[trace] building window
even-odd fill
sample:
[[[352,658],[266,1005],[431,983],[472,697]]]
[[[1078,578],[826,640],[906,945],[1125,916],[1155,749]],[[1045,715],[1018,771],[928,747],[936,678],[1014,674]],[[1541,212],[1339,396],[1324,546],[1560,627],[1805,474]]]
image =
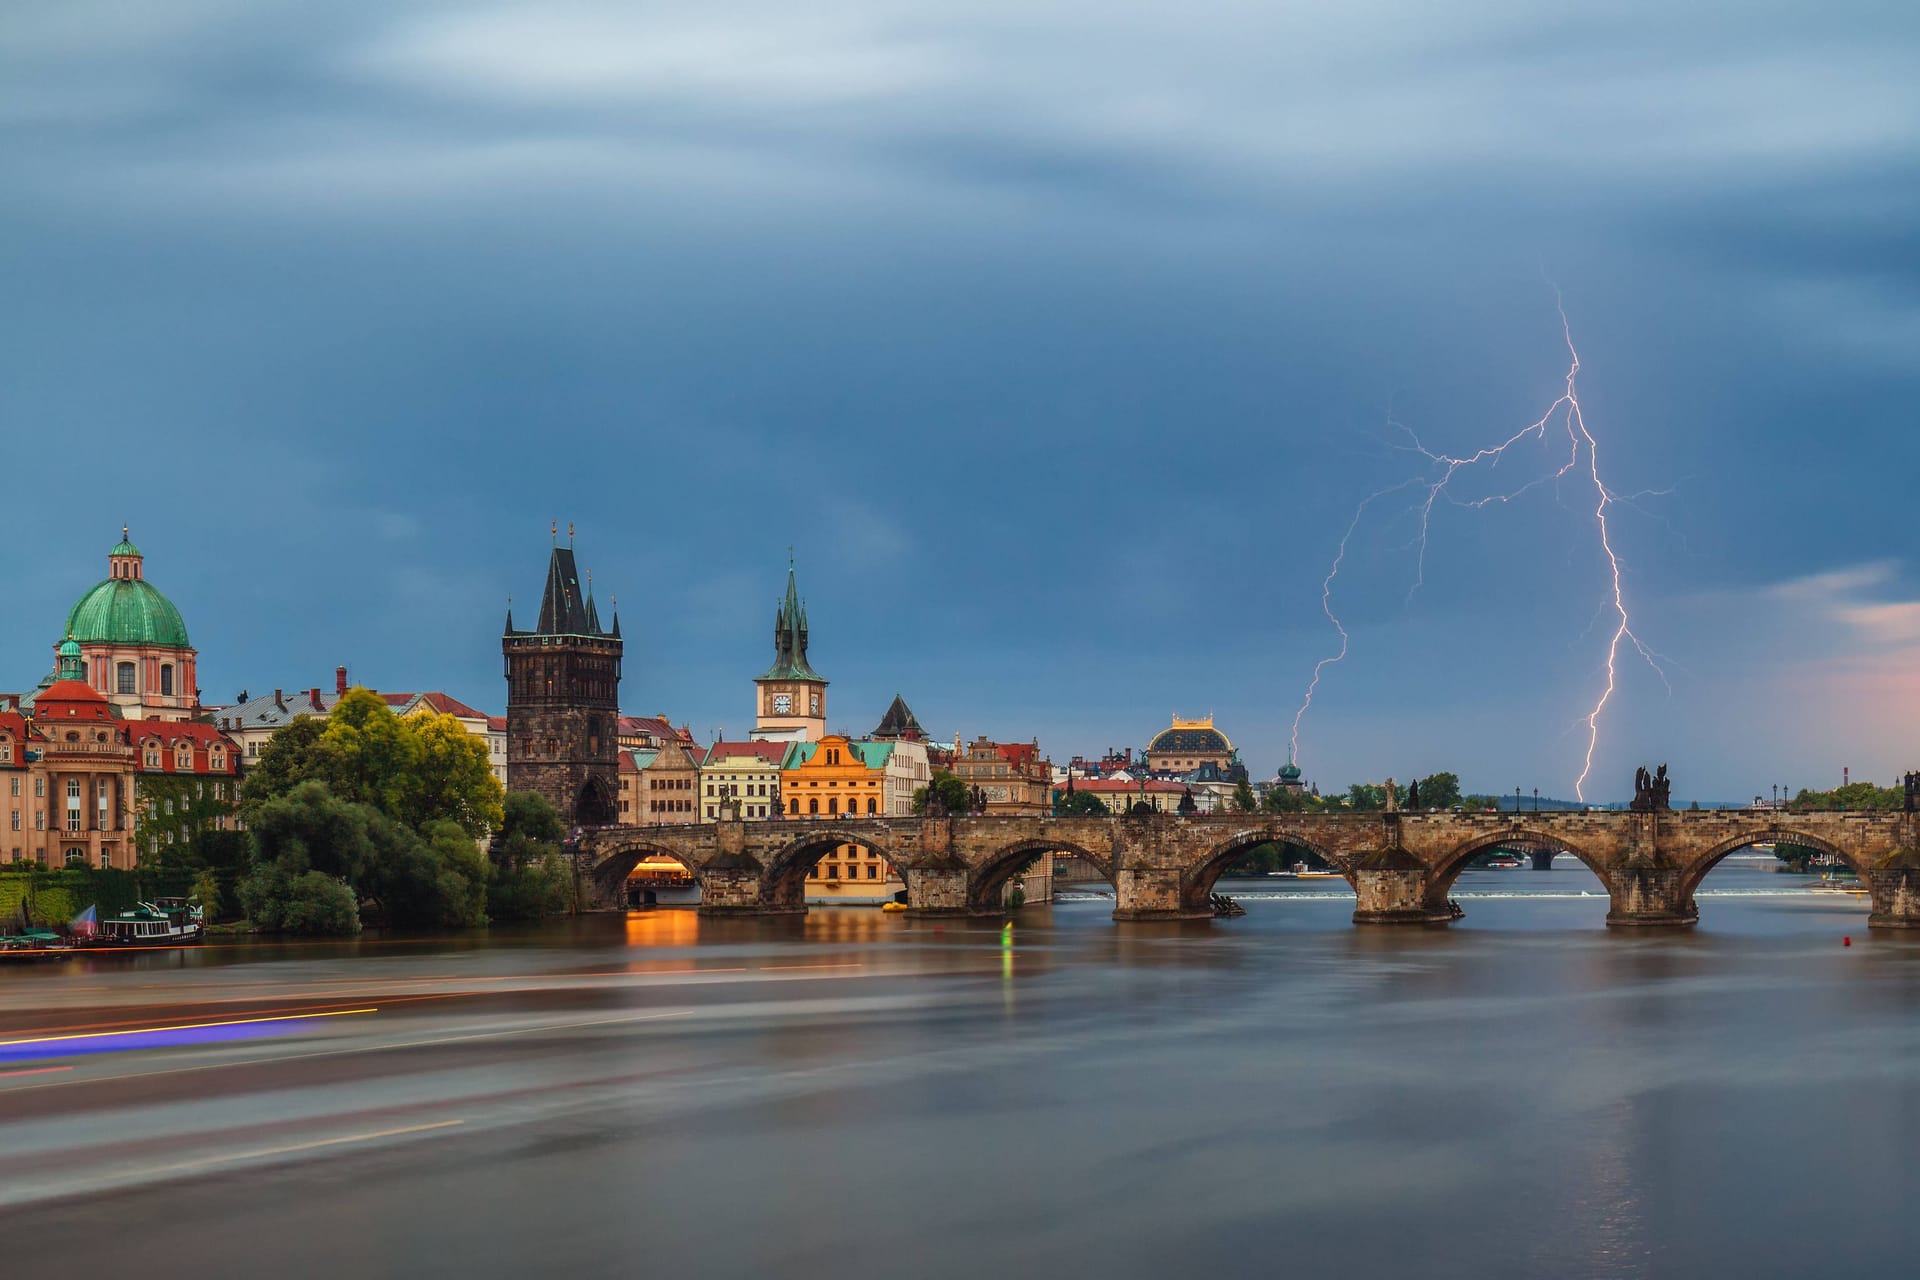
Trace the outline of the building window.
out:
[[[839,802],[837,798],[829,798],[828,803],[828,812],[831,816],[839,814]]]
[[[11,785],[10,791],[12,796],[18,798],[21,794],[21,790],[20,779],[17,777],[10,779]]]
[[[132,694],[136,692],[136,665],[131,662],[119,662],[116,669],[116,689],[119,694]]]
[[[16,832],[22,829],[21,811],[16,808],[12,810],[11,817],[11,829]]]
[[[77,848],[66,850],[65,859],[65,864],[70,867],[76,867],[84,865],[85,851]]]
[[[160,681],[161,687],[160,691],[163,696],[171,696],[174,692],[174,669],[172,664],[162,664],[160,671]]]
[[[873,797],[869,797],[867,801],[867,814],[872,815],[877,815],[877,799]]]
[[[0,762],[10,762],[12,758],[12,747],[10,742],[0,742]]]
[[[878,863],[870,864],[867,868],[867,879],[872,880],[878,878]]]
[[[808,804],[808,810],[809,814],[819,814],[819,801],[816,799],[809,799]]]
[[[830,863],[826,868],[825,877],[830,880],[838,880],[838,866]]]
[[[160,766],[159,748],[157,744],[148,744],[145,753],[145,767],[157,770]]]
[[[102,869],[108,869],[111,865],[111,859],[108,851],[102,850],[99,855],[99,864]]]

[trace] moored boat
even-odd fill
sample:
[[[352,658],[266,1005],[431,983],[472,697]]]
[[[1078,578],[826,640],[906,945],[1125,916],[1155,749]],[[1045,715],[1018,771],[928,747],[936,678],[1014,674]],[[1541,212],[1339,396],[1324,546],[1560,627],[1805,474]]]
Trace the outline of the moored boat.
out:
[[[141,902],[133,908],[98,922],[97,934],[84,945],[99,947],[150,946],[178,945],[198,941],[204,932],[204,913],[198,905],[179,898],[162,898],[153,903]]]

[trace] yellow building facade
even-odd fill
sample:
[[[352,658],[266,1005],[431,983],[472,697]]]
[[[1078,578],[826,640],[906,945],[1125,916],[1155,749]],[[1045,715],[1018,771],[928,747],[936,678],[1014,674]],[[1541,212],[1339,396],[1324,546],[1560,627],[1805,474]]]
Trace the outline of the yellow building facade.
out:
[[[878,817],[887,814],[889,762],[893,743],[850,740],[843,735],[828,734],[816,743],[793,743],[788,746],[781,775],[780,789],[788,820],[830,820],[835,817]],[[875,851],[851,844],[837,846],[814,866],[805,884],[808,902],[874,902],[888,899],[905,887],[894,868]]]

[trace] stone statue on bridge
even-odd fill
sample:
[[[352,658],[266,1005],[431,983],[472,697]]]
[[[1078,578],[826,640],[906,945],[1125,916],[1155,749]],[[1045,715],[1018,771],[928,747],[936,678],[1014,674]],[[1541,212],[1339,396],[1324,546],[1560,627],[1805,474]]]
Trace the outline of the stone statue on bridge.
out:
[[[1667,774],[1668,766],[1663,761],[1652,774],[1643,766],[1636,768],[1635,793],[1630,808],[1637,812],[1670,811],[1670,798],[1671,782]]]
[[[1407,806],[1409,810],[1417,811],[1420,805],[1418,779],[1414,777],[1409,784],[1407,794]]]
[[[1920,772],[1909,771],[1903,776],[1904,790],[1903,810],[1907,813],[1913,813],[1920,809]]]

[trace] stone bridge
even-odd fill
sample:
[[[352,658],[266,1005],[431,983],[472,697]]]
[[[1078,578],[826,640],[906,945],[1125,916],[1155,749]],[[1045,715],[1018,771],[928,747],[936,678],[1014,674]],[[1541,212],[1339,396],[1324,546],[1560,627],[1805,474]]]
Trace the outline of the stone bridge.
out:
[[[812,866],[837,844],[863,845],[889,860],[906,884],[910,913],[925,916],[998,914],[1003,884],[1045,851],[1072,852],[1096,867],[1116,891],[1115,920],[1173,920],[1211,916],[1209,896],[1222,871],[1255,846],[1271,841],[1309,850],[1340,871],[1357,891],[1356,924],[1426,924],[1450,921],[1449,889],[1469,861],[1493,848],[1525,849],[1540,860],[1562,852],[1591,868],[1610,896],[1609,925],[1682,926],[1696,921],[1695,889],[1721,858],[1756,843],[1783,842],[1810,847],[1848,863],[1871,890],[1871,926],[1920,929],[1920,815],[1894,812],[1710,811],[1643,812],[1236,814],[1051,817],[985,816],[918,818],[728,820],[702,825],[588,828],[569,842],[590,904],[609,908],[623,902],[624,879],[643,857],[664,855],[683,863],[699,880],[704,915],[763,915],[805,912],[804,882]]]

